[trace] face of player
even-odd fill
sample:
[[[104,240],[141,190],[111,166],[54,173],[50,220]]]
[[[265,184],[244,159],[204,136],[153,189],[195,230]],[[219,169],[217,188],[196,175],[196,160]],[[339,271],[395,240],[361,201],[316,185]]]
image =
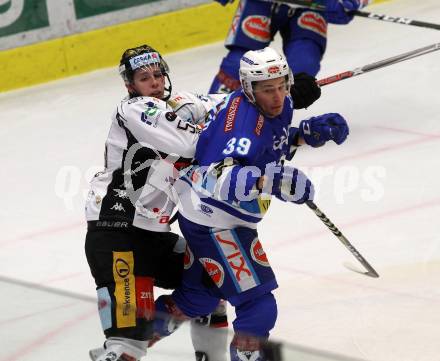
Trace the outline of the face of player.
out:
[[[264,113],[267,117],[275,117],[281,114],[283,109],[285,99],[288,93],[286,81],[284,77],[272,79],[257,82],[254,87],[254,94],[256,103]]]
[[[127,85],[127,88],[130,93],[134,92],[143,96],[148,96],[155,97],[161,99],[164,97],[165,81],[165,77],[162,73],[158,65],[141,68],[135,71],[133,78],[133,82]]]

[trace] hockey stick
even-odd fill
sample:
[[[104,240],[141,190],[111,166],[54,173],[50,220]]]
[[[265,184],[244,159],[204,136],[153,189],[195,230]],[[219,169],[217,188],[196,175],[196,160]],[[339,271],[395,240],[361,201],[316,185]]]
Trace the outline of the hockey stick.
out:
[[[403,17],[393,16],[382,14],[378,14],[357,10],[349,12],[353,15],[375,20],[389,22],[404,25],[414,26],[433,29],[440,30],[440,24],[435,24],[411,19]],[[271,2],[289,5],[297,5],[307,7],[314,10],[325,11],[326,7],[312,0],[261,0],[267,2]]]
[[[370,19],[400,24],[428,28],[438,30],[440,30],[440,24],[431,23],[400,17],[391,16],[382,14],[378,14],[367,12],[357,10],[352,13],[357,16],[364,17]]]
[[[354,256],[362,265],[366,271],[360,270],[356,267],[349,264],[343,264],[348,268],[353,271],[368,276],[375,278],[379,278],[379,274],[375,270],[365,259],[340,231],[328,218],[317,206],[313,201],[307,201],[306,203],[308,207],[314,211],[314,212],[321,220],[341,242]]]
[[[440,50],[440,43],[436,43],[431,45],[411,51],[389,58],[373,63],[360,67],[354,69],[350,71],[346,71],[332,76],[318,80],[317,82],[320,86],[324,86],[342,80],[356,76],[394,64],[404,61],[439,50]]]

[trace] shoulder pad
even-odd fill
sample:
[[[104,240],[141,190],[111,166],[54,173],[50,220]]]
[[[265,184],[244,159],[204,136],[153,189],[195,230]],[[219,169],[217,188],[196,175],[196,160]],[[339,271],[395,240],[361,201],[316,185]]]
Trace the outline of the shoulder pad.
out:
[[[129,99],[124,99],[121,104],[121,106],[140,106],[144,108],[157,108],[163,110],[172,110],[168,107],[166,102],[160,99],[154,97],[144,96],[138,96],[140,97],[136,97]]]

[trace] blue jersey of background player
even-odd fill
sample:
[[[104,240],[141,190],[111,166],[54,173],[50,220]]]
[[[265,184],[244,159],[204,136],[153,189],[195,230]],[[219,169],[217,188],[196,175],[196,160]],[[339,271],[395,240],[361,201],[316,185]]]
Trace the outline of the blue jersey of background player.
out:
[[[210,197],[199,196],[180,199],[179,214],[179,226],[187,241],[187,262],[181,286],[174,291],[171,297],[161,296],[156,303],[156,310],[180,316],[194,317],[211,312],[217,305],[220,299],[225,299],[235,307],[236,318],[233,323],[235,334],[230,348],[231,360],[266,360],[260,340],[268,337],[277,317],[277,306],[272,292],[277,286],[276,279],[259,239],[254,220],[249,219],[249,209],[242,209],[242,204],[259,198],[262,194],[273,195],[282,200],[300,204],[313,197],[313,185],[303,172],[295,168],[281,164],[283,159],[291,155],[292,148],[302,141],[317,148],[331,139],[340,145],[348,136],[348,126],[340,114],[331,113],[301,121],[299,129],[290,126],[294,105],[289,93],[293,77],[284,57],[271,48],[256,51],[249,51],[244,55],[240,65],[240,78],[244,89],[233,93],[219,106],[214,117],[202,133],[197,146],[196,159],[201,170],[193,181],[192,188],[204,187],[211,193]],[[169,326],[161,323],[155,326],[155,331],[162,335],[167,335]],[[212,185],[209,178],[216,176],[216,182]],[[242,203],[240,197],[247,197]]]
[[[274,2],[258,0],[240,0],[229,31],[225,45],[229,52],[222,60],[219,71],[212,83],[209,93],[230,92],[240,87],[238,70],[241,57],[246,51],[261,49],[269,45],[276,33],[280,32],[283,43],[283,50],[289,65],[293,69],[295,77],[302,72],[315,76],[320,69],[320,63],[326,48],[327,40],[327,23],[348,24],[353,18],[349,11],[359,9],[367,5],[371,0],[315,0],[316,3],[326,6],[326,11],[322,12],[294,5],[287,5]],[[235,0],[215,0],[223,5],[233,2]]]

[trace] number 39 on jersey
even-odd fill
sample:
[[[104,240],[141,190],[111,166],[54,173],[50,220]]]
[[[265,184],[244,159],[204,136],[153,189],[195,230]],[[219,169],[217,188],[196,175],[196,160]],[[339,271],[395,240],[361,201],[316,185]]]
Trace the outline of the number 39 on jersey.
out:
[[[246,138],[239,138],[237,142],[237,138],[233,137],[227,143],[225,148],[222,153],[225,155],[229,155],[235,152],[240,155],[247,155],[249,151],[251,144],[251,143],[250,139]]]

